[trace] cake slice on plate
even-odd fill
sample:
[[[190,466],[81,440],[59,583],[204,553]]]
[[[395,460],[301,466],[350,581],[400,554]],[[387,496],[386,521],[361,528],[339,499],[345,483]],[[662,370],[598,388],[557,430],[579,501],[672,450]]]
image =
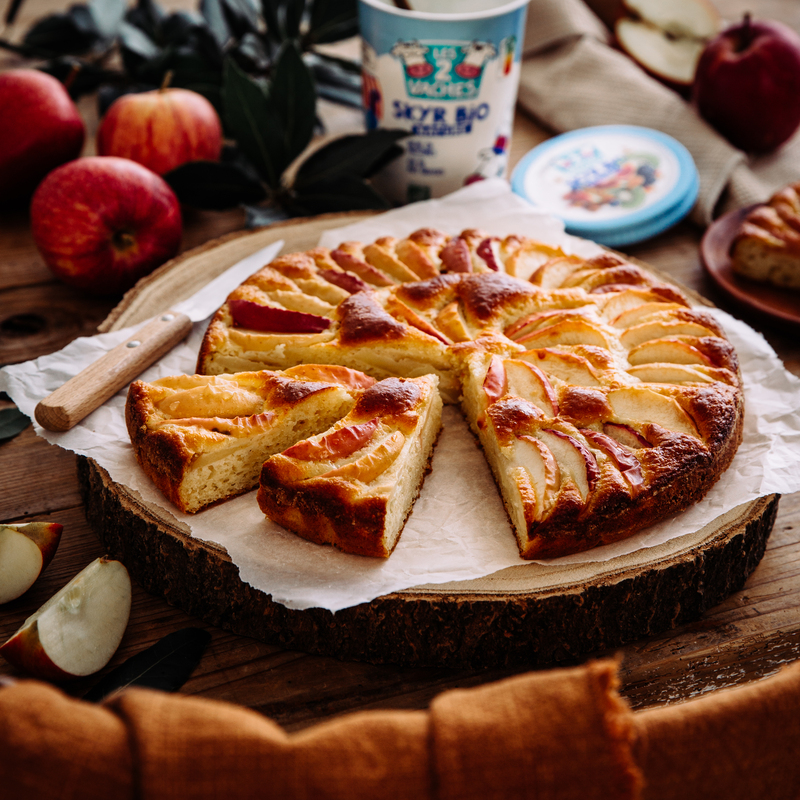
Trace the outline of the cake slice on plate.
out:
[[[369,556],[388,557],[394,549],[419,491],[440,429],[442,404],[436,375],[427,375],[415,379],[391,378],[378,382],[361,393],[351,411],[328,431],[301,441],[265,462],[261,473],[258,502],[265,515],[278,524],[313,542],[331,544],[345,552]]]
[[[194,513],[216,502],[230,498],[255,488],[263,462],[271,455],[280,452],[301,439],[325,430],[349,412],[361,391],[375,383],[374,379],[354,370],[329,365],[301,365],[282,372],[263,371],[214,376],[180,375],[149,382],[137,381],[130,385],[126,407],[126,424],[138,462],[160,491],[183,512]]]

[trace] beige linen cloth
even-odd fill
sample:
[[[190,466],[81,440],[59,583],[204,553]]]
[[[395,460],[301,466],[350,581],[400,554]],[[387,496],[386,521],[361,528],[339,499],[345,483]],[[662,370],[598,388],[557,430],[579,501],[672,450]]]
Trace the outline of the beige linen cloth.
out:
[[[719,213],[766,200],[776,191],[791,182],[800,180],[800,135],[796,135],[774,153],[751,158],[731,145],[701,118],[690,103],[648,75],[624,54],[613,48],[608,30],[583,0],[531,0],[528,10],[526,37],[519,92],[519,104],[549,129],[559,133],[583,127],[608,124],[640,125],[662,131],[681,141],[693,155],[700,177],[700,193],[691,218],[700,225],[708,225]]]

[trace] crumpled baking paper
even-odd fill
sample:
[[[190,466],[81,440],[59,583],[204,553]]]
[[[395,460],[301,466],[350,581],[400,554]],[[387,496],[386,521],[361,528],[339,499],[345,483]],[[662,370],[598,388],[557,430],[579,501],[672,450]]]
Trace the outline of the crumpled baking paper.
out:
[[[432,467],[394,553],[386,560],[351,555],[305,541],[265,519],[251,493],[195,515],[183,515],[159,494],[137,465],[124,424],[124,390],[67,433],[52,433],[35,424],[37,433],[56,445],[95,459],[115,481],[139,493],[144,500],[160,506],[194,536],[223,546],[240,569],[241,578],[286,606],[299,609],[320,607],[335,611],[408,587],[480,578],[507,567],[524,565],[535,571],[538,563],[520,560],[513,532],[481,452],[456,407],[445,407],[444,427],[434,453]],[[558,560],[562,563],[600,562],[698,530],[731,508],[770,493],[794,493],[800,486],[800,380],[786,371],[765,338],[744,323],[717,309],[715,314],[738,352],[744,377],[747,409],[743,442],[731,466],[704,500],[685,512],[617,543]],[[420,227],[434,226],[454,235],[467,227],[479,227],[495,235],[522,233],[588,256],[599,250],[596,244],[566,236],[559,220],[541,214],[511,192],[503,180],[476,183],[445,198],[411,205],[325,234],[320,243],[327,247],[348,239],[370,241],[382,235],[403,236]],[[0,370],[0,389],[7,392],[23,412],[32,417],[36,403],[136,329],[130,329],[75,340],[62,351]],[[140,376],[145,381],[193,370],[206,322],[197,323],[189,338]]]

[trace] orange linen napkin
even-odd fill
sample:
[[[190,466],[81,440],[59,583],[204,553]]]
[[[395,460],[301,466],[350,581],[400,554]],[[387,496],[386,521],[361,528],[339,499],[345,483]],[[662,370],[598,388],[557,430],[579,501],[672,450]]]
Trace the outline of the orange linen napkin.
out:
[[[519,89],[519,104],[554,132],[561,132],[591,126],[609,124],[638,125],[658,129],[681,141],[693,156],[700,176],[700,195],[691,216],[695,222],[706,226],[718,213],[766,200],[777,190],[800,179],[800,133],[772,154],[749,157],[731,145],[699,116],[694,107],[676,93],[649,76],[630,59],[612,46],[609,31],[582,0],[531,0],[528,10],[525,46]]]
[[[606,660],[573,669],[530,674],[475,689],[448,691],[434,700],[429,711],[360,712],[291,735],[253,711],[223,703],[132,689],[99,706],[72,699],[48,685],[27,680],[0,690],[0,796],[9,800],[82,799],[146,800],[270,798],[314,800],[342,799],[531,800],[701,800],[798,800],[800,790],[800,663],[769,679],[671,707],[632,713],[616,693],[616,663]]]

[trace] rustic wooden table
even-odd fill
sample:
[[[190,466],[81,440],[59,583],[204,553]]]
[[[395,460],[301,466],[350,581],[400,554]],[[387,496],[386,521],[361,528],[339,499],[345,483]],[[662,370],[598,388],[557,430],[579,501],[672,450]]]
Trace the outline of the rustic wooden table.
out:
[[[483,671],[407,668],[347,662],[285,650],[206,625],[135,586],[130,625],[110,668],[174,630],[191,625],[207,628],[213,636],[201,664],[181,691],[253,707],[292,730],[357,708],[424,708],[436,694],[450,687],[478,685],[512,673],[510,669]],[[622,691],[634,708],[662,704],[765,677],[800,655],[800,493],[783,497],[765,557],[743,589],[694,623],[620,649]],[[0,522],[44,520],[61,522],[66,528],[59,551],[44,575],[26,595],[0,609],[0,642],[12,634],[27,616],[104,550],[87,524],[79,492],[74,455],[47,444],[29,428],[0,447]],[[116,301],[90,297],[54,281],[33,245],[25,209],[0,216],[0,365],[25,361],[59,349],[78,335],[92,334]],[[697,253],[702,231],[688,222],[626,251],[666,272],[762,331],[792,373],[800,375],[798,333],[732,305],[705,275]],[[222,213],[187,212],[183,248],[189,249],[244,225],[239,211]],[[532,120],[518,114],[512,149],[512,165],[531,147],[549,135]],[[762,16],[780,17],[800,31],[800,11],[795,3],[772,0],[758,4]],[[716,3],[732,19],[745,7],[737,0]],[[67,691],[79,697],[95,680],[95,676],[66,686]],[[29,14],[43,14],[45,3],[30,4]],[[85,101],[82,106],[91,125],[93,104]],[[16,674],[0,660],[0,674]],[[11,405],[2,397],[0,407]]]

